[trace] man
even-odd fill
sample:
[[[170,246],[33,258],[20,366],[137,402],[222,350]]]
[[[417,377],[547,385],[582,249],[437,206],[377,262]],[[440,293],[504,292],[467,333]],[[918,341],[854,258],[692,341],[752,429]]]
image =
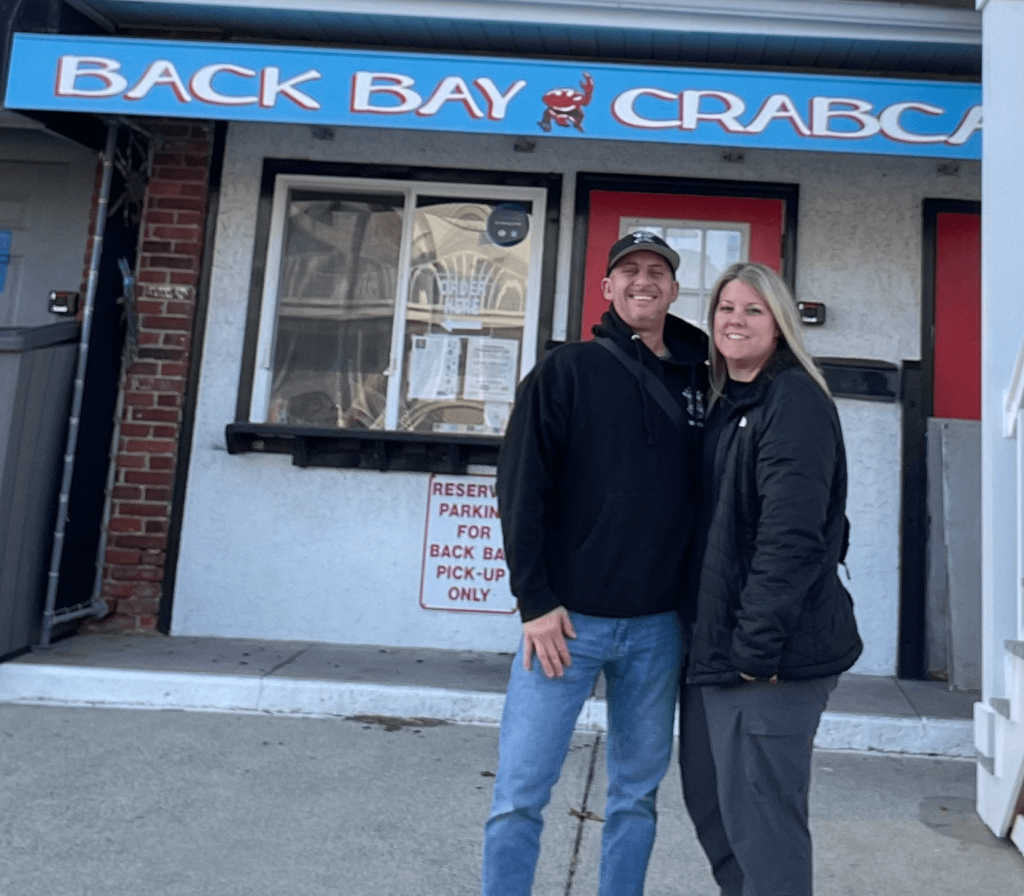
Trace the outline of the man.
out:
[[[497,491],[511,582],[524,625],[521,645],[512,666],[500,735],[498,768],[490,817],[484,829],[483,896],[525,896],[530,892],[539,851],[543,809],[558,778],[580,709],[603,670],[608,690],[608,784],[600,876],[599,896],[641,896],[655,829],[655,796],[670,759],[675,698],[685,646],[678,611],[690,617],[693,573],[686,555],[699,511],[700,442],[706,381],[706,338],[697,328],[666,314],[679,289],[674,276],[680,258],[661,238],[640,230],[612,245],[602,289],[611,306],[594,329],[596,341],[568,344],[550,353],[522,382],[498,461]]]

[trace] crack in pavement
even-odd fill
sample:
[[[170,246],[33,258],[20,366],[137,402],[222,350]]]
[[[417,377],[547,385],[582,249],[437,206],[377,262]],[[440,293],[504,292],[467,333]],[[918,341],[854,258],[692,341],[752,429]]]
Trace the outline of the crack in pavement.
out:
[[[567,878],[563,896],[571,896],[585,822],[590,821],[604,822],[602,818],[589,810],[588,805],[590,792],[594,777],[597,757],[601,741],[601,736],[597,735],[593,743],[589,766],[580,809],[571,808],[568,813],[578,819],[576,835],[570,859]]]
[[[264,674],[261,678],[268,678],[273,675],[281,669],[295,661],[300,656],[309,650],[313,645],[310,644],[305,646],[275,665]]]

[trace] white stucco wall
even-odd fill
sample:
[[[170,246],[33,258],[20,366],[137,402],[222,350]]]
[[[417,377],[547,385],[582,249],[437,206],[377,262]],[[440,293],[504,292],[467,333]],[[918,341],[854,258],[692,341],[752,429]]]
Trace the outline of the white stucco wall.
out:
[[[720,149],[539,139],[534,153],[514,153],[511,138],[337,129],[334,141],[314,140],[306,127],[232,125],[228,137],[192,457],[184,515],[172,628],[175,633],[512,651],[519,635],[515,617],[424,610],[417,605],[428,477],[422,474],[295,468],[285,456],[226,454],[223,427],[234,419],[249,291],[260,172],[264,157],[564,173],[568,181],[579,171],[799,183],[798,296],[828,305],[828,325],[804,332],[814,354],[876,358],[896,363],[920,357],[921,201],[925,198],[978,198],[978,165],[962,162],[958,175],[940,175],[935,160],[748,150],[742,163],[724,162]],[[848,511],[853,525],[849,583],[867,649],[855,670],[875,674],[893,674],[896,660],[899,554],[900,406],[840,400],[852,480]]]

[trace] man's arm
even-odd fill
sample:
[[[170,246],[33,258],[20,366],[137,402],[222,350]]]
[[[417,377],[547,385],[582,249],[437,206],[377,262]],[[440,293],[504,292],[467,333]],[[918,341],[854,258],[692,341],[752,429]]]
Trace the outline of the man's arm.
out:
[[[567,613],[550,587],[545,560],[545,541],[550,506],[556,490],[567,432],[568,411],[557,394],[557,378],[553,371],[536,369],[521,383],[499,456],[497,482],[497,494],[512,592],[516,597],[523,622],[524,666],[529,669],[535,654],[548,678],[560,676],[571,661],[565,638],[576,636]]]

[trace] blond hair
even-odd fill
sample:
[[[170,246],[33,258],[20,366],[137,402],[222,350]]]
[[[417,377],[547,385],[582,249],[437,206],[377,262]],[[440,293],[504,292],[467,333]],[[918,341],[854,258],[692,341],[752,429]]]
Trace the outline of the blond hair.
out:
[[[765,301],[780,331],[780,341],[776,348],[776,352],[782,348],[788,348],[813,380],[817,383],[827,396],[831,394],[824,376],[804,346],[800,330],[800,321],[796,303],[787,285],[775,271],[764,265],[752,262],[740,262],[732,265],[724,271],[715,284],[711,292],[707,319],[712,332],[709,349],[709,374],[711,389],[711,404],[723,394],[728,375],[725,360],[718,351],[713,339],[714,318],[724,287],[732,281],[740,281],[756,291]]]

